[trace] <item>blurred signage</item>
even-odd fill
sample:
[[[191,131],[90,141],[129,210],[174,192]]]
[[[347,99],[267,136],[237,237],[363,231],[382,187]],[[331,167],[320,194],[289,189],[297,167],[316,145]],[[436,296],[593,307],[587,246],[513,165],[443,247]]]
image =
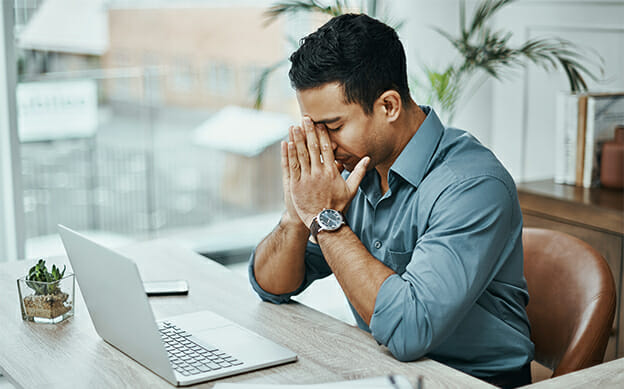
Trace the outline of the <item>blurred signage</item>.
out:
[[[97,83],[93,80],[80,80],[78,81],[19,83],[17,90],[18,129],[20,141],[25,142],[46,141],[62,139],[81,138],[93,136],[97,130],[98,118]]]

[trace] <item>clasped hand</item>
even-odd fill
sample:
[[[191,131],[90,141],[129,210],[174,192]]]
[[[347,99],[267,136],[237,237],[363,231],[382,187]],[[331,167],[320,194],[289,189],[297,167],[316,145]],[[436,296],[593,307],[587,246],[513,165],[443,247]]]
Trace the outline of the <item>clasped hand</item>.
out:
[[[289,130],[289,142],[282,142],[281,149],[281,158],[284,193],[288,217],[292,219],[298,218],[305,226],[309,227],[314,217],[322,210],[328,208],[343,211],[353,198],[366,171],[370,158],[366,156],[360,160],[346,180],[341,177],[342,166],[336,163],[328,131],[324,125],[320,124],[315,125],[309,117],[304,117],[303,128],[299,126],[292,126]]]

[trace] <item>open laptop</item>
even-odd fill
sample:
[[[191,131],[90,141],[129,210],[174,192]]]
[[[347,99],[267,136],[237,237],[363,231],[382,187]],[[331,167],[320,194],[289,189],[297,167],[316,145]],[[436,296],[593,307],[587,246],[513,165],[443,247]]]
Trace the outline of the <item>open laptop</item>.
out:
[[[106,341],[133,359],[174,385],[183,386],[224,377],[297,360],[297,354],[212,312],[204,311],[173,317],[156,322],[136,265],[131,259],[98,244],[60,224],[58,229],[96,331]]]

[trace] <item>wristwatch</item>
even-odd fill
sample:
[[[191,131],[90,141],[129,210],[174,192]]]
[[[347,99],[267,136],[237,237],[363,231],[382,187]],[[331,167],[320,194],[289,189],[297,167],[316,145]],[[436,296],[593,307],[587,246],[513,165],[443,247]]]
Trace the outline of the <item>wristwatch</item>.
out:
[[[316,243],[317,241],[317,234],[321,231],[326,231],[331,232],[335,231],[339,229],[346,224],[344,216],[341,212],[333,209],[324,209],[316,216],[314,218],[310,226],[310,231],[313,238]]]

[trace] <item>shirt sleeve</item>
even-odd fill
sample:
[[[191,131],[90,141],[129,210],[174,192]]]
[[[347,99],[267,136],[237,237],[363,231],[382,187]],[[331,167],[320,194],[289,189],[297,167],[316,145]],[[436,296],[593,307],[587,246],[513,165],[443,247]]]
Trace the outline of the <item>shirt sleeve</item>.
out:
[[[379,290],[370,324],[371,333],[377,341],[386,346],[398,360],[407,361],[418,359],[425,355],[449,335],[468,312],[498,271],[506,256],[503,252],[510,237],[512,220],[515,212],[514,199],[503,181],[487,176],[468,179],[448,187],[439,195],[432,208],[428,227],[417,242],[406,270],[401,276],[394,274],[386,279]]]
[[[261,288],[256,279],[254,271],[255,254],[255,250],[251,255],[248,268],[248,273],[250,282],[253,288],[262,300],[278,304],[290,302],[290,298],[299,294],[303,291],[315,280],[327,277],[333,272],[325,260],[319,246],[308,241],[306,248],[305,255],[305,275],[302,284],[294,291],[290,293],[276,295],[268,292]]]

